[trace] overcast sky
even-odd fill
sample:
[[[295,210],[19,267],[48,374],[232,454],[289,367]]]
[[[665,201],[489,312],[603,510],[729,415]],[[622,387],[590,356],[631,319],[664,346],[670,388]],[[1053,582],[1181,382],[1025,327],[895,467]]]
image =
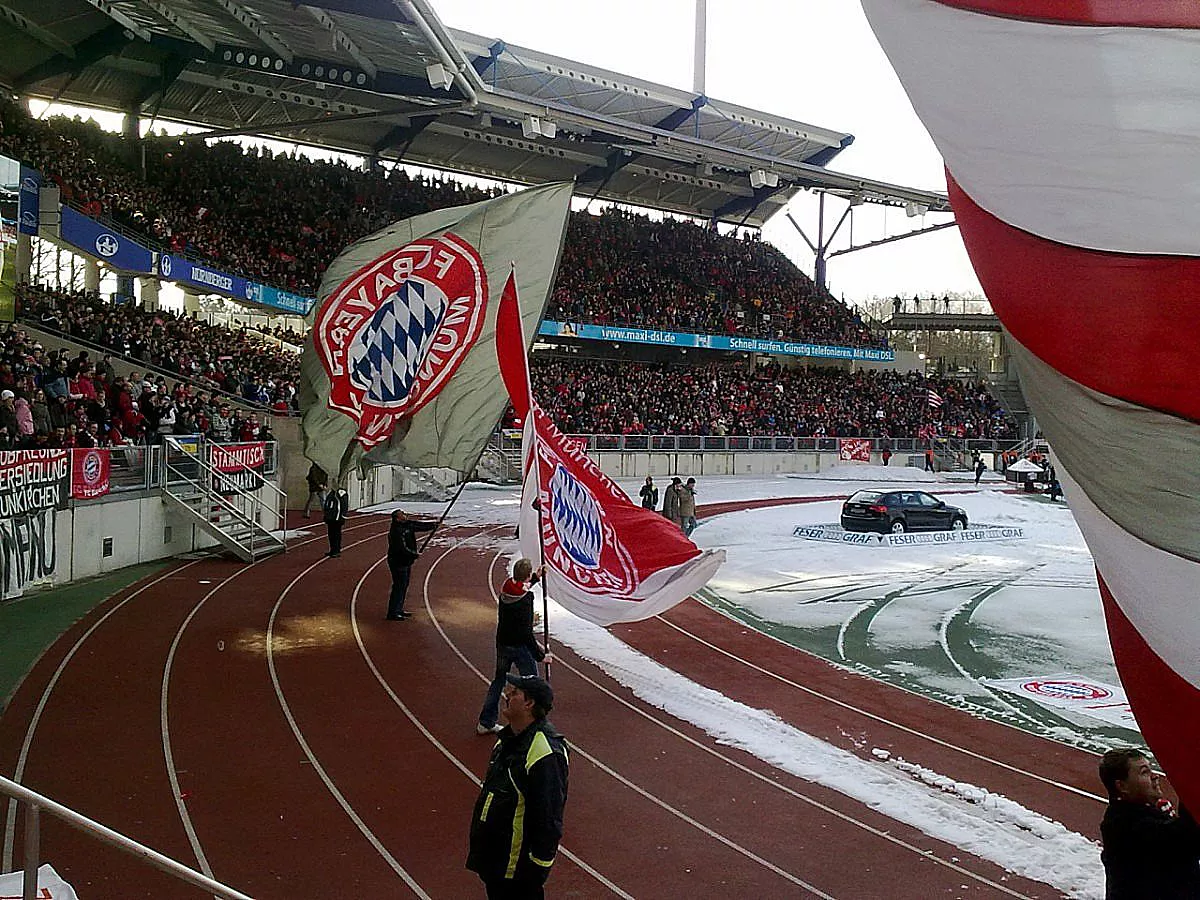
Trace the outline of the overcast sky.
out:
[[[915,114],[855,0],[708,0],[706,93],[711,97],[854,135],[855,143],[839,155],[830,168],[898,184],[942,191],[946,190],[941,158]],[[695,0],[607,0],[605,4],[547,3],[542,0],[430,0],[446,25],[686,90],[693,86]],[[831,290],[855,301],[877,296],[979,292],[979,288],[955,228],[840,257],[830,262],[828,274]],[[922,220],[907,218],[902,210],[880,211],[860,208],[855,214],[854,240],[859,243],[906,231]],[[812,254],[781,214],[763,232],[811,274]],[[793,202],[794,216],[803,227],[815,223],[815,205],[807,194]],[[927,216],[926,225],[946,218]],[[834,200],[835,217],[843,208]]]

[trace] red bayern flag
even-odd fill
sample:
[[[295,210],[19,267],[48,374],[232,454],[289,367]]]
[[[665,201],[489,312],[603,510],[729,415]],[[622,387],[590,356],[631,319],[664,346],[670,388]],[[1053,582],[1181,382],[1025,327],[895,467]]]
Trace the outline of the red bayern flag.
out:
[[[562,606],[582,618],[601,625],[642,620],[664,612],[705,586],[725,559],[724,550],[700,550],[669,520],[632,502],[626,493],[600,470],[578,443],[565,437],[532,399],[515,282],[511,274],[501,298],[497,321],[497,353],[503,379],[517,414],[524,414],[523,453],[525,474],[520,515],[521,553],[535,560],[544,554],[547,593]]]
[[[75,499],[91,499],[107,494],[110,489],[110,450],[101,448],[82,449],[77,447],[71,451],[72,458],[71,497]]]

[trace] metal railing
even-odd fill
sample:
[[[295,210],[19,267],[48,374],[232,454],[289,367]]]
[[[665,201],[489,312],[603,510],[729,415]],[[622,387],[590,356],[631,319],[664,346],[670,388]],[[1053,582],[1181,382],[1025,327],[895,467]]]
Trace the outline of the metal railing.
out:
[[[22,900],[35,900],[38,896],[38,871],[40,856],[40,815],[45,812],[99,841],[136,857],[179,880],[202,889],[212,896],[226,900],[252,900],[249,896],[184,865],[134,840],[10,779],[0,776],[0,794],[8,796],[12,804],[25,803]]]
[[[691,453],[720,452],[838,452],[839,437],[799,437],[776,435],[728,436],[702,435],[655,435],[641,434],[619,435],[573,435],[569,438],[582,444],[587,451]],[[956,452],[1002,452],[1017,444],[1018,438],[990,439],[936,438],[936,449],[950,449]],[[899,438],[868,438],[872,451],[881,451],[886,442],[894,454],[922,452],[929,444],[925,439],[913,437]],[[503,452],[519,450],[521,441],[520,431],[505,428],[494,445]]]
[[[280,542],[286,547],[286,519],[287,497],[283,490],[266,478],[266,456],[264,456],[264,472],[260,473],[236,460],[239,468],[232,470],[219,470],[211,461],[214,448],[223,447],[198,438],[196,452],[186,450],[174,436],[167,436],[164,441],[161,482],[167,493],[175,494],[172,488],[184,484],[207,496],[219,496],[223,506],[240,524],[269,533],[273,530],[262,524],[262,510],[271,511],[280,533]],[[256,493],[263,485],[272,490],[278,499],[278,507],[274,509]],[[248,491],[240,488],[230,476],[236,474],[247,476],[253,485]],[[272,442],[264,447],[264,452],[278,446]],[[252,556],[256,555],[252,546],[247,548]]]

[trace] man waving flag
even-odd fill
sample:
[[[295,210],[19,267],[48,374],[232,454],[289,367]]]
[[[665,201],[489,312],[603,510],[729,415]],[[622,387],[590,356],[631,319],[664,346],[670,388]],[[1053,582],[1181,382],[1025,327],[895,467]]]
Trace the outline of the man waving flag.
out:
[[[724,550],[699,550],[677,527],[663,517],[636,504],[592,462],[577,444],[564,436],[533,400],[514,276],[510,276],[501,298],[496,330],[497,349],[503,380],[517,416],[524,420],[523,447],[524,479],[519,526],[522,556],[545,560],[547,594],[580,618],[602,625],[642,620],[664,612],[706,585],[725,559]]]
[[[568,217],[572,183],[547,185],[471,205],[434,211],[395,224],[351,245],[331,263],[323,279],[302,362],[301,398],[304,455],[341,480],[358,462],[471,470],[508,399],[496,378],[494,286],[500,284],[514,260],[521,265],[529,300],[527,315],[531,333],[539,321],[556,272]]]

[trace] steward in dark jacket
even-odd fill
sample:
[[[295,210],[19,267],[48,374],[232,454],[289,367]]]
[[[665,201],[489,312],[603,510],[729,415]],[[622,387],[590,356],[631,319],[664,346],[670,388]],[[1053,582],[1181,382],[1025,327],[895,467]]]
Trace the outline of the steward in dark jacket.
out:
[[[477,873],[486,885],[488,897],[510,900],[540,900],[561,840],[568,781],[568,752],[565,742],[545,717],[554,702],[550,685],[537,676],[509,675],[504,703],[509,724],[499,733],[472,817],[467,868]]]
[[[1100,777],[1109,791],[1110,801],[1101,824],[1103,850],[1101,856],[1106,874],[1106,900],[1197,900],[1200,896],[1200,828],[1185,808],[1175,816],[1162,796],[1158,777],[1143,754],[1133,749],[1108,750],[1100,765]]]
[[[402,510],[393,510],[388,539],[388,562],[392,583],[386,619],[391,620],[401,620],[409,618],[410,614],[405,611],[405,601],[411,573],[411,566],[418,559],[420,551],[415,535],[434,530],[437,523],[408,518]]]

